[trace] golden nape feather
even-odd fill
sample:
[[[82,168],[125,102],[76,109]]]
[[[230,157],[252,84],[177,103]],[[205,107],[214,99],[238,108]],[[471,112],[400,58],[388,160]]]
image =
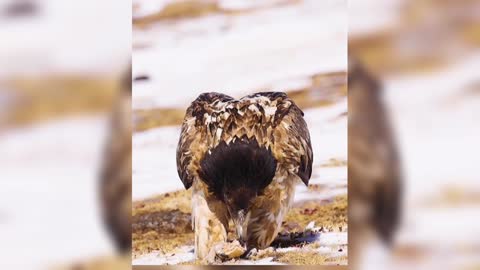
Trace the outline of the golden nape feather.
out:
[[[276,236],[293,199],[295,186],[300,180],[307,185],[311,176],[313,156],[309,132],[301,110],[284,92],[265,92],[250,95],[237,100],[229,96],[218,93],[203,93],[187,109],[177,149],[177,171],[186,189],[193,187],[192,210],[192,224],[195,231],[195,250],[197,258],[208,261],[213,259],[215,245],[225,242],[229,221],[232,220],[241,243],[250,248],[263,248],[269,246]]]

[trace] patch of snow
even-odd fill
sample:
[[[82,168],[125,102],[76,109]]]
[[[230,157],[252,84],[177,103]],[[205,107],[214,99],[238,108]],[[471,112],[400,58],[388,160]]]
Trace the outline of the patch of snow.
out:
[[[350,0],[348,8],[349,10],[349,37],[353,37],[367,35],[385,31],[391,31],[401,23],[401,15],[402,5],[407,1],[397,0],[384,0],[380,1],[376,0]]]
[[[153,46],[135,51],[132,56],[134,77],[138,74],[148,74],[151,78],[148,82],[134,83],[133,108],[146,108],[166,106],[185,106],[202,92],[209,91],[219,91],[238,97],[250,91],[261,88],[274,82],[288,78],[296,78],[317,73],[346,70],[347,66],[347,16],[346,1],[314,1],[310,0],[294,5],[279,7],[243,14],[239,16],[210,16],[169,24],[161,23],[145,30],[135,29],[133,35],[134,42],[140,40]]]
[[[8,243],[8,248],[2,250],[2,259],[0,265],[2,269],[41,269],[54,264],[67,263],[113,253],[113,249],[100,217],[98,195],[98,169],[100,164],[107,124],[107,119],[103,115],[93,117],[69,118],[12,130],[6,130],[0,134],[0,148],[3,152],[0,156],[2,196],[0,196],[0,238],[3,243]],[[24,259],[27,253],[29,259]]]
[[[478,167],[477,156],[480,151],[478,140],[480,136],[480,126],[477,124],[478,120],[475,116],[480,114],[480,99],[475,97],[464,97],[465,102],[460,105],[449,104],[448,101],[457,95],[461,97],[465,88],[478,80],[477,70],[480,65],[480,54],[475,54],[443,70],[430,75],[412,75],[397,77],[387,78],[385,84],[385,100],[389,106],[397,137],[405,172],[407,203],[411,204],[437,192],[439,186],[454,185],[464,185],[474,188],[480,188],[477,175]],[[436,169],[429,166],[420,166],[418,164],[433,165]]]
[[[329,232],[327,233],[321,233],[318,241],[321,245],[326,246],[330,246],[335,245],[335,246],[348,244],[348,236],[347,232]]]
[[[132,6],[136,8],[133,11],[133,19],[146,16],[154,14],[161,11],[164,7],[171,3],[176,2],[173,0],[158,0],[154,1],[148,0],[132,0]]]
[[[176,168],[176,149],[180,132],[180,127],[167,127],[149,130],[144,132],[134,133],[132,143],[133,150],[132,155],[132,194],[133,200],[139,200],[163,193],[184,189],[184,187],[178,175]]]
[[[193,251],[194,247],[192,246],[183,246],[178,249],[175,253],[169,254],[161,254],[158,252],[153,252],[139,257],[132,260],[132,265],[173,265],[195,260],[195,256]]]
[[[40,15],[22,20],[9,20],[5,18],[0,18],[1,22],[0,34],[2,41],[0,45],[0,78],[14,76],[30,74],[40,74],[60,72],[82,72],[88,74],[95,72],[103,72],[107,73],[123,71],[130,60],[131,42],[131,2],[125,1],[107,0],[103,1],[89,0],[80,1],[68,0],[44,0],[35,2],[41,10]],[[35,37],[34,42],[31,37]]]

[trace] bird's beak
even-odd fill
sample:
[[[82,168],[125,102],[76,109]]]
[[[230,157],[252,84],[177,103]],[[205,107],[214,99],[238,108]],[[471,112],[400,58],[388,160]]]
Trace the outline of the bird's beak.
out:
[[[233,220],[236,228],[237,236],[241,245],[245,247],[247,243],[247,232],[248,224],[249,214],[245,214],[245,210],[241,210],[237,212],[236,211],[236,216]]]

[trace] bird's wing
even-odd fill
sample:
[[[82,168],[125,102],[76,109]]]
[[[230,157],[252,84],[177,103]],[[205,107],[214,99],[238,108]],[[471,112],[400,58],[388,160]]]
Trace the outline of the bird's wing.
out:
[[[348,152],[349,164],[348,168],[349,182],[349,190],[353,190],[351,198],[359,203],[365,204],[370,210],[372,221],[368,220],[387,243],[391,240],[398,225],[401,213],[402,183],[401,163],[398,155],[394,137],[388,116],[388,111],[382,101],[381,96],[383,89],[380,82],[358,61],[349,61],[348,80],[349,84],[348,105],[349,114],[348,127],[349,131],[348,136]]]
[[[310,136],[307,125],[303,117],[303,113],[299,107],[284,93],[274,92],[258,93],[254,96],[261,98],[266,97],[272,100],[276,100],[276,108],[273,120],[273,143],[272,147],[273,153],[278,162],[282,164],[290,171],[298,175],[307,186],[312,172],[313,155]]]
[[[205,114],[210,115],[212,110],[216,110],[220,103],[224,103],[233,99],[232,97],[218,93],[213,92],[209,93],[203,93],[195,100],[191,104],[187,109],[185,117],[182,125],[180,138],[177,148],[176,160],[177,164],[177,172],[186,189],[190,188],[194,179],[194,173],[198,170],[194,167],[200,165],[195,162],[201,158],[195,158],[203,155],[207,149],[207,145],[204,141],[207,135],[205,131],[205,125],[202,120]]]

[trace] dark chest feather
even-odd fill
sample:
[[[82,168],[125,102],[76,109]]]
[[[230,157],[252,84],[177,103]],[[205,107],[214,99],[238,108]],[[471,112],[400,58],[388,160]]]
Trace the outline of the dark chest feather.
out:
[[[206,153],[200,164],[199,174],[201,178],[208,186],[210,191],[214,193],[219,199],[223,199],[224,191],[247,190],[257,193],[261,193],[263,189],[270,184],[275,174],[277,163],[270,150],[264,147],[260,147],[255,139],[248,139],[244,137],[228,144],[222,142],[216,147]]]

